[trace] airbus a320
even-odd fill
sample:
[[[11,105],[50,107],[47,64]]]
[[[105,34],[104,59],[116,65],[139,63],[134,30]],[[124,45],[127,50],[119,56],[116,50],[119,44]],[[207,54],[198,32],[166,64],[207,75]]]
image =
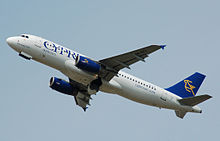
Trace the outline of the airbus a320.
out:
[[[7,42],[10,47],[20,54],[18,55],[28,60],[32,59],[36,61],[51,67],[59,71],[68,77],[68,81],[53,76],[50,80],[50,87],[58,92],[69,95],[74,97],[76,104],[82,108],[85,111],[90,104],[91,96],[100,91],[107,93],[116,94],[136,102],[152,106],[174,110],[178,118],[183,118],[187,112],[202,113],[202,110],[196,105],[212,97],[208,94],[196,96],[196,95],[199,88],[205,78],[205,75],[198,72],[196,72],[190,76],[170,87],[165,89],[138,78],[120,70],[126,68],[130,69],[130,65],[131,65],[139,61],[145,62],[145,58],[149,57],[150,54],[160,49],[164,49],[166,45],[152,45],[112,57],[99,60],[95,60],[79,53],[50,41],[37,36],[26,34],[7,38]]]

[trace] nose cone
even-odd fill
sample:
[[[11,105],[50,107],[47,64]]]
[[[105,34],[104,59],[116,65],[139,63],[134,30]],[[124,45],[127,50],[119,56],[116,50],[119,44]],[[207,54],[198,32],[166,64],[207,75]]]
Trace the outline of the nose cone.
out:
[[[15,37],[10,37],[6,39],[7,44],[13,49],[17,51],[18,50],[17,43],[17,38]]]
[[[13,46],[13,45],[15,41],[14,42],[14,37],[10,37],[6,39],[6,41],[9,46]]]

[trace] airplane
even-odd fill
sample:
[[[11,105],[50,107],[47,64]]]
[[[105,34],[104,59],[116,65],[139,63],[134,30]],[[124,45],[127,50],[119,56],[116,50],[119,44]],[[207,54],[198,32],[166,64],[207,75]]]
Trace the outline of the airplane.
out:
[[[152,45],[122,54],[100,60],[95,60],[79,53],[50,41],[34,35],[26,34],[22,34],[19,36],[10,37],[6,39],[7,44],[18,53],[22,57],[28,60],[32,59],[36,61],[51,67],[59,71],[68,77],[68,81],[55,77],[51,77],[49,85],[52,89],[67,95],[73,96],[77,105],[80,106],[85,112],[90,104],[91,96],[100,91],[107,93],[116,94],[136,102],[156,107],[174,110],[177,117],[182,118],[186,115],[187,112],[198,113],[202,113],[202,110],[197,105],[202,102],[212,97],[212,96],[206,94],[197,96],[196,95],[199,88],[206,76],[198,72],[196,72],[190,76],[168,88],[162,88],[124,72],[120,70],[124,68],[130,69],[130,65],[131,65],[139,61],[145,62],[145,58],[149,57],[150,54],[160,49],[164,49],[167,45]]]

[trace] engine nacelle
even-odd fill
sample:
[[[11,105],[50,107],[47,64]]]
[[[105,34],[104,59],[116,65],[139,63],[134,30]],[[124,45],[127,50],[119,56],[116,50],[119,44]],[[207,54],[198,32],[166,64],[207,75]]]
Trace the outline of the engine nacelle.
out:
[[[101,65],[90,59],[82,56],[77,55],[79,56],[76,57],[76,61],[75,65],[79,68],[86,71],[96,74],[97,74],[99,73],[101,69]]]
[[[55,90],[62,93],[74,96],[75,94],[76,96],[78,92],[77,89],[73,88],[73,87],[70,83],[66,81],[55,77],[51,77],[50,82],[50,87]]]

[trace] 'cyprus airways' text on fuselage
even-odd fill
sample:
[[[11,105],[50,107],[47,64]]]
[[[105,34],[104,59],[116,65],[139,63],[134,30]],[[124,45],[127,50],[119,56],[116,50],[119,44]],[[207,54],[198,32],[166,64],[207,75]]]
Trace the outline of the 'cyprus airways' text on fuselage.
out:
[[[134,101],[140,103],[161,108],[173,109],[178,117],[183,118],[187,112],[201,113],[203,111],[196,105],[212,97],[208,95],[203,95],[195,96],[206,75],[197,72],[167,89],[164,89],[131,75],[121,71],[124,67],[130,69],[130,65],[140,61],[146,62],[144,59],[157,50],[165,48],[165,45],[153,45],[108,58],[97,61],[86,56],[75,52],[69,49],[37,36],[25,34],[19,35],[21,36],[9,37],[7,40],[8,45],[16,51],[22,57],[29,60],[32,59],[56,69],[60,71],[68,77],[70,81],[66,81],[59,78],[53,77],[50,80],[50,87],[55,90],[64,94],[70,95],[74,97],[76,104],[83,108],[85,112],[89,104],[90,106],[91,95],[96,94],[99,90],[108,93],[116,94]]]

